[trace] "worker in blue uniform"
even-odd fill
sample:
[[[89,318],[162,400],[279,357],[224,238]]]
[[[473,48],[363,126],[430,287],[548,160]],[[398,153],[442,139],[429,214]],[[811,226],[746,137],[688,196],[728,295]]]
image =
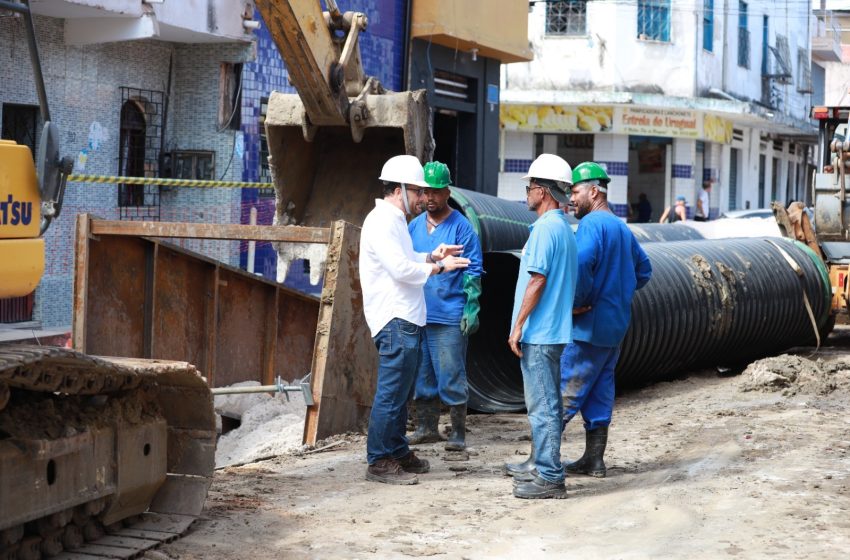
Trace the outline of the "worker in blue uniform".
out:
[[[451,430],[445,449],[451,451],[462,451],[466,448],[465,435],[468,389],[465,363],[468,337],[478,330],[479,299],[481,294],[482,254],[478,236],[467,218],[449,206],[451,177],[448,167],[443,163],[434,161],[426,164],[424,170],[425,181],[428,185],[424,190],[424,211],[408,225],[415,252],[430,252],[442,243],[463,246],[463,256],[469,260],[469,266],[462,271],[431,275],[424,287],[427,316],[422,342],[422,353],[415,386],[413,409],[416,425],[415,432],[409,439],[411,444],[442,441],[438,428],[441,401],[450,408]]]
[[[619,356],[619,347],[629,326],[632,300],[635,291],[643,287],[650,279],[652,271],[649,259],[625,223],[611,212],[607,199],[607,189],[610,179],[605,170],[595,162],[584,162],[574,168],[571,201],[580,220],[576,235],[579,269],[573,320],[573,343],[567,345],[561,359],[561,389],[564,401],[564,426],[580,411],[586,432],[586,447],[581,459],[564,465],[568,473],[604,477],[607,471],[603,460],[615,398],[615,369]]]

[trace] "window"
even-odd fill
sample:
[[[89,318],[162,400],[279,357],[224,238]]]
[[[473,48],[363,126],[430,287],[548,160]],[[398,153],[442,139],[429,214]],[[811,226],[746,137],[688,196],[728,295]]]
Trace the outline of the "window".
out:
[[[739,67],[750,68],[750,40],[748,26],[748,7],[747,3],[739,0],[738,29],[738,63]]]
[[[728,204],[728,210],[737,210],[737,203],[739,164],[739,154],[740,150],[736,148],[730,148],[730,164],[729,181]]]
[[[121,101],[118,165],[118,174],[122,176],[137,177],[160,177],[160,154],[164,117],[164,92],[121,87]],[[159,186],[150,184],[139,185],[131,184],[119,184],[118,195],[119,219],[140,220],[159,220],[160,214]]]
[[[670,0],[638,0],[638,21],[637,30],[639,39],[666,42],[670,42]]]
[[[215,156],[214,152],[208,151],[201,151],[187,150],[185,151],[176,151],[172,153],[172,174],[173,178],[181,179],[202,180],[214,180],[214,168]]]
[[[546,35],[582,35],[586,34],[586,0],[571,0],[561,1],[554,1],[546,2]]]
[[[798,48],[798,67],[797,90],[800,93],[813,93],[813,88],[811,72],[811,59],[806,48]]]
[[[259,134],[260,138],[259,171],[258,178],[261,183],[270,183],[271,179],[269,163],[269,151],[267,133],[265,125],[265,120],[267,115],[269,99],[268,97],[262,97],[260,103]],[[274,188],[259,189],[259,193],[260,197],[274,197]]]
[[[240,131],[241,125],[241,102],[242,80],[242,69],[243,65],[240,63],[221,63],[220,69],[218,128],[222,131],[227,129]]]
[[[714,30],[713,26],[714,22],[714,0],[704,0],[703,13],[703,49],[711,53],[713,50],[713,34]]]

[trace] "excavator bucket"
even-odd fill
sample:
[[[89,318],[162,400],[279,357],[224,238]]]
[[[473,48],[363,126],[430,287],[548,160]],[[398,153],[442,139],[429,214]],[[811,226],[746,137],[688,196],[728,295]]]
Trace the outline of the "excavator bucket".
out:
[[[266,120],[270,170],[276,193],[275,224],[328,227],[338,219],[360,226],[381,192],[378,179],[383,163],[392,156],[404,154],[417,156],[423,163],[430,160],[434,149],[429,108],[424,90],[367,96],[365,100],[369,118],[353,126],[330,126],[312,127],[306,124],[304,106],[297,95],[274,92],[270,96]],[[277,244],[278,262],[278,279],[283,282],[290,263],[297,259],[309,260],[313,283],[317,282],[324,268],[326,247],[313,244]]]
[[[276,192],[276,224],[328,227],[337,219],[360,225],[380,193],[378,178],[383,163],[392,156],[404,154],[414,155],[424,162],[434,153],[429,110],[424,90],[410,92],[370,95],[365,99],[369,116],[360,132],[363,139],[355,141],[350,126],[324,126],[309,130],[304,125],[304,107],[298,95],[273,92],[270,97],[266,120],[270,168]],[[313,136],[309,142],[304,136]]]

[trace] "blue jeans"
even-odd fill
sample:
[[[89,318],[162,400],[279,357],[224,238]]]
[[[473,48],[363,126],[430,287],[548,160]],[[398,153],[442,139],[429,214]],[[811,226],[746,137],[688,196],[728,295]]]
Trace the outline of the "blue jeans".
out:
[[[415,392],[415,400],[429,400],[439,396],[442,402],[449,406],[462,405],[468,401],[468,389],[465,365],[467,345],[467,337],[462,334],[459,325],[427,324],[424,330],[422,358],[418,369]]]
[[[566,347],[561,358],[561,390],[563,395],[565,409],[564,426],[580,411],[584,421],[585,429],[589,430],[609,425],[611,421],[615,396],[615,369],[620,352],[618,347],[602,347],[580,341],[576,341]]]
[[[383,458],[391,457],[397,459],[405,456],[409,452],[408,441],[405,435],[407,419],[407,402],[412,396],[419,359],[422,328],[402,319],[394,318],[373,338],[379,357],[377,384],[369,421],[367,441],[367,460],[370,465]]]
[[[560,449],[563,418],[563,410],[559,382],[560,376],[559,359],[564,349],[564,344],[540,345],[522,343],[521,348],[522,353],[521,366],[523,377],[525,401],[532,434],[532,444],[535,456],[535,466],[540,477],[550,482],[557,483],[562,482],[565,476],[560,457]]]

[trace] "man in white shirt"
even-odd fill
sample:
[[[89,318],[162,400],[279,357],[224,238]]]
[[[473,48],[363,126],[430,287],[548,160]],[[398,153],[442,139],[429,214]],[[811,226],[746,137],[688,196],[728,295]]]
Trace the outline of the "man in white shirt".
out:
[[[428,461],[417,458],[409,448],[405,433],[407,418],[407,403],[412,395],[420,356],[421,330],[427,321],[423,286],[430,275],[468,267],[469,260],[457,256],[462,250],[462,246],[442,244],[430,254],[414,252],[405,217],[416,212],[426,183],[422,166],[416,157],[405,155],[392,157],[384,165],[379,179],[384,182],[383,199],[376,199],[376,206],[365,219],[361,233],[359,268],[364,314],[379,355],[377,385],[369,422],[367,444],[367,480],[392,484],[418,484],[417,474],[429,472]]]

